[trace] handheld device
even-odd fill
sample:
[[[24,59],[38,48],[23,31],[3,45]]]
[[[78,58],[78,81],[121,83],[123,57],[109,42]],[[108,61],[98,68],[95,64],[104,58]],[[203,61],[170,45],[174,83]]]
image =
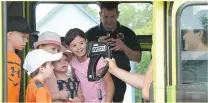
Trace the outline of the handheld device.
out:
[[[98,62],[101,57],[113,58],[112,57],[112,53],[109,46],[107,44],[99,42],[91,41],[93,42],[89,42],[87,46],[87,54],[90,59],[88,67],[87,78],[88,76],[88,81],[96,81],[100,80],[101,77],[102,79],[107,72],[109,67],[107,62],[106,66],[102,69],[104,70],[102,71],[98,74],[96,74],[96,67]]]

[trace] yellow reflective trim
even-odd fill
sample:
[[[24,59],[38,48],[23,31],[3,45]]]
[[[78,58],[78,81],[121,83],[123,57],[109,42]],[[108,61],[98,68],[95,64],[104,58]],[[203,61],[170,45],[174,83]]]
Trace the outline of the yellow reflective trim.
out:
[[[176,94],[175,96],[176,92],[176,86],[167,86],[167,103],[176,103]]]
[[[154,91],[154,97],[155,103],[164,103],[165,101],[165,87],[164,83],[165,79],[164,70],[164,15],[164,7],[163,1],[154,1],[153,4],[153,47],[152,51],[153,55],[153,77],[154,83],[153,81]]]

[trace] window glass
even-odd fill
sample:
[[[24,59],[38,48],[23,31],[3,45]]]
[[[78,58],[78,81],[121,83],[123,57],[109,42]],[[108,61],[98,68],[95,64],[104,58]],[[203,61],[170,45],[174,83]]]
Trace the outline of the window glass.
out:
[[[177,91],[178,101],[180,102],[184,101],[191,102],[207,102],[208,100],[208,85],[208,42],[208,33],[207,35],[208,27],[208,5],[192,5],[194,6],[189,6],[185,8],[182,12],[180,19],[180,32],[181,38],[180,55],[181,53],[180,62],[180,67],[178,71],[179,72],[178,79],[179,83]]]
[[[46,31],[52,31],[64,36],[67,31],[72,28],[79,28],[83,30],[83,31],[87,31],[90,28],[100,23],[100,19],[99,15],[100,9],[98,5],[96,4],[64,4],[46,3],[42,3],[37,5],[36,10],[36,29],[41,32],[39,33]],[[151,35],[152,33],[152,4],[146,3],[120,3],[118,7],[119,11],[121,11],[118,20],[121,24],[126,26],[130,28],[138,35]],[[62,25],[57,25],[60,24]]]
[[[126,26],[130,28],[138,35],[152,35],[152,4],[148,3],[122,3],[120,4],[119,5],[118,9],[120,12],[119,18],[118,20],[121,24]]]
[[[181,36],[182,46],[181,51],[182,79],[182,83],[185,82],[207,82],[207,62],[206,62],[208,58],[208,44],[207,42],[208,38],[207,34],[208,20],[208,7],[207,5],[205,6],[190,6],[184,9],[181,16]],[[185,74],[187,75],[183,75],[183,71]]]
[[[99,24],[99,12],[100,10],[98,5],[96,4],[56,4],[44,3],[42,4],[38,4],[36,8],[36,29],[41,32],[38,34],[41,34],[42,32],[49,31],[55,32],[59,34],[63,37],[69,29],[75,28],[79,28],[85,32],[86,31],[90,28],[98,24]]]

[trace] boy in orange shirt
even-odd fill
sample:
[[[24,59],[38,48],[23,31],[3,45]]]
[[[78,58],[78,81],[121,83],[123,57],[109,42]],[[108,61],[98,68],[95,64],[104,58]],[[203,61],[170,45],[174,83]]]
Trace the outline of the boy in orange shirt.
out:
[[[58,34],[54,32],[48,31],[46,31],[42,33],[39,36],[38,41],[34,43],[34,48],[38,49],[42,49],[50,53],[55,53],[62,52],[66,51],[66,49],[63,45],[62,47],[61,40],[61,36]],[[56,77],[54,73],[53,73],[51,77],[46,79],[45,81],[44,79],[44,84],[46,85],[49,90],[51,94],[52,100],[54,102],[59,102],[59,100],[68,100],[68,94],[71,92],[64,90],[59,91],[59,90]]]
[[[28,38],[29,34],[38,34],[39,32],[32,30],[31,29],[27,23],[26,19],[23,18],[18,16],[11,16],[6,19],[8,19],[7,24],[7,70],[8,82],[7,80],[8,86],[8,91],[7,89],[8,96],[7,101],[10,102],[19,102],[20,85],[21,75],[21,60],[19,56],[15,53],[15,50],[22,50],[25,46],[28,41]]]
[[[50,78],[52,76],[54,67],[52,64],[53,61],[57,61],[57,60],[61,59],[62,55],[62,53],[57,53],[53,54],[46,51],[42,49],[36,49],[28,53],[24,61],[23,67],[32,78],[29,82],[27,87],[26,94],[26,102],[41,102],[45,103],[52,102],[51,95],[47,87],[45,86],[44,81],[45,80],[48,78]],[[45,58],[40,58],[40,57],[44,57]]]

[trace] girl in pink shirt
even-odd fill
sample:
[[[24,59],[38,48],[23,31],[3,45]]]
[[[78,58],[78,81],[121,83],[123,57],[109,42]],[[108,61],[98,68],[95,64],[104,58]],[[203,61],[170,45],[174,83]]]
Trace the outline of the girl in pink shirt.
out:
[[[113,81],[109,72],[107,72],[105,76],[98,82],[100,83],[94,82],[89,82],[87,76],[88,67],[90,58],[87,57],[86,51],[87,41],[85,35],[83,31],[77,28],[73,28],[75,29],[70,29],[67,33],[65,37],[65,44],[66,44],[68,49],[72,52],[74,56],[71,61],[71,65],[72,67],[75,71],[75,73],[80,82],[81,90],[84,97],[84,101],[87,102],[112,102],[112,100],[114,93],[114,85]],[[96,68],[97,70],[97,71],[101,69],[105,66],[105,63],[103,58],[101,58],[98,63]],[[102,100],[99,100],[98,97],[98,89],[101,89],[102,93]]]

